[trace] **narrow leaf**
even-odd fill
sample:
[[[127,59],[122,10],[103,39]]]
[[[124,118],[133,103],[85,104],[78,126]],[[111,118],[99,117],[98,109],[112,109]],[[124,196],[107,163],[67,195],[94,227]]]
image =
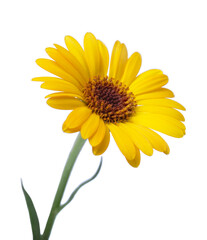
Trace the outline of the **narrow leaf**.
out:
[[[96,178],[100,171],[102,164],[103,157],[102,159],[102,156],[97,170],[93,176],[79,185],[72,193],[68,200],[62,205],[59,207],[58,211],[61,211],[64,207],[70,203],[80,188],[91,181]]]
[[[40,229],[38,217],[33,203],[31,198],[24,188],[23,183],[21,180],[21,184],[22,188],[25,198],[29,213],[30,219],[33,235],[33,240],[40,240]]]

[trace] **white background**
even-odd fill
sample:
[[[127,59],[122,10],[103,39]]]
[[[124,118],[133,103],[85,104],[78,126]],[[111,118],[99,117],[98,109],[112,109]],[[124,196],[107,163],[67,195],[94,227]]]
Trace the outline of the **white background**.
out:
[[[64,46],[64,35],[71,35],[82,43],[84,35],[88,30],[107,45],[110,53],[115,41],[119,40],[127,45],[129,54],[137,50],[141,53],[143,61],[141,72],[153,68],[162,69],[169,77],[170,81],[167,87],[174,91],[177,101],[181,102],[188,110],[184,113],[186,119],[187,135],[181,139],[165,137],[171,148],[171,153],[167,156],[156,151],[151,158],[142,154],[141,166],[137,170],[129,166],[113,141],[104,156],[103,168],[98,178],[80,190],[73,201],[57,218],[50,240],[108,239],[173,240],[193,239],[207,240],[207,189],[206,126],[207,121],[206,80],[207,48],[206,25],[207,21],[205,1],[176,0],[172,1],[162,0],[128,1],[94,1],[90,0],[82,1],[31,1],[12,1],[1,1],[0,10],[1,37],[0,66],[0,102],[1,106],[0,129],[1,146],[0,155],[0,239],[8,239],[27,240],[32,239],[28,213],[20,185],[20,178],[22,178],[26,189],[32,197],[38,213],[42,231],[45,224],[65,161],[77,134],[64,134],[61,129],[68,112],[52,109],[46,105],[44,97],[49,92],[39,88],[40,83],[32,82],[31,78],[48,74],[34,63],[37,58],[46,56],[44,49],[56,43]],[[65,199],[76,185],[92,175],[98,166],[99,158],[92,155],[91,148],[87,142],[77,161],[64,198]]]

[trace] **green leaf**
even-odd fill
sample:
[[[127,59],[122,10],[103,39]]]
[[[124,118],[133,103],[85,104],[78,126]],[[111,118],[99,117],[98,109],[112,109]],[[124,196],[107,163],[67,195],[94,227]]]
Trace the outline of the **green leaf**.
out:
[[[38,240],[42,239],[40,238],[41,234],[40,233],[40,229],[38,217],[33,203],[31,198],[24,188],[23,183],[21,180],[21,184],[22,188],[25,198],[29,213],[30,219],[33,235],[33,240]]]
[[[70,203],[80,188],[91,181],[96,178],[96,177],[100,171],[102,164],[102,159],[103,161],[102,156],[100,162],[100,163],[97,170],[93,176],[79,185],[72,193],[68,200],[62,205],[59,207],[58,211],[61,211],[64,207]]]

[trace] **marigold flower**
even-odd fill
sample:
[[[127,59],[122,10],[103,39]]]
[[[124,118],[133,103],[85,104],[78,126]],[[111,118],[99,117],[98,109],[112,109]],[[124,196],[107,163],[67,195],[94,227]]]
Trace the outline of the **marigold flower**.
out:
[[[153,153],[153,149],[169,154],[169,147],[162,137],[153,130],[175,137],[180,138],[185,134],[184,117],[177,109],[182,110],[186,110],[183,106],[170,98],[174,97],[173,91],[162,87],[168,83],[168,77],[160,70],[155,69],[146,71],[137,76],[141,66],[141,55],[137,52],[133,53],[128,59],[127,47],[118,41],[115,42],[112,53],[108,76],[109,54],[106,46],[91,33],[86,33],[84,40],[84,49],[72,36],[65,36],[65,42],[68,50],[56,44],[54,48],[47,48],[46,53],[54,60],[44,59],[39,59],[35,62],[42,68],[59,77],[37,77],[32,80],[42,82],[41,87],[45,89],[59,91],[46,96],[48,105],[56,109],[69,110],[73,110],[68,116],[63,125],[63,132],[70,133],[80,131],[83,139],[89,139],[94,155],[102,155],[106,150],[110,141],[110,131],[120,150],[131,166],[136,167],[140,164],[140,150],[145,154],[151,156]]]

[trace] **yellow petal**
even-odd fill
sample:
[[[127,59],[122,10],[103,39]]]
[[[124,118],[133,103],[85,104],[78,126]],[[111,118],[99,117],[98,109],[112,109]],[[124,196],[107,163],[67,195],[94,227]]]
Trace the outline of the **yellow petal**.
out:
[[[161,88],[161,89],[151,92],[143,94],[137,95],[135,98],[136,102],[137,100],[139,105],[139,100],[151,99],[158,98],[170,98],[174,97],[174,93],[170,90],[165,88]]]
[[[100,55],[100,75],[101,77],[105,77],[107,76],[109,61],[109,54],[107,49],[103,42],[102,43],[99,39],[98,42],[98,43]]]
[[[85,122],[82,126],[81,129],[81,135],[83,139],[86,139],[92,136],[96,131],[99,125],[100,118],[97,114],[93,113],[90,116]]]
[[[159,89],[168,83],[168,77],[165,75],[163,75],[163,76],[156,79],[153,79],[153,81],[141,86],[136,86],[136,90],[134,92],[135,95],[140,94],[141,94],[157,90]]]
[[[44,81],[41,85],[41,87],[45,89],[58,91],[62,91],[74,94],[78,94],[76,95],[79,96],[83,97],[83,93],[73,84],[69,82],[58,78],[49,77],[45,77],[43,78],[45,79],[41,78],[43,82],[44,79]]]
[[[127,50],[125,45],[120,43],[119,41],[116,41],[114,45],[112,53],[110,66],[109,79],[112,78],[116,80],[121,80],[121,78],[123,74],[126,64],[128,56]]]
[[[153,69],[146,71],[140,74],[133,83],[132,86],[139,84],[144,84],[150,81],[151,78],[152,80],[155,76],[159,76],[163,75],[163,72],[161,70],[157,69]]]
[[[101,144],[100,142],[97,146],[93,146],[92,149],[94,155],[100,155],[104,153],[108,147],[110,140],[110,135],[108,127],[105,132],[104,138],[102,139]]]
[[[78,90],[79,89],[80,93],[81,92],[80,90],[81,89],[76,86],[77,81],[76,81],[72,76],[70,81],[60,78],[54,77],[36,77],[32,79],[32,81],[45,82],[53,81],[51,82],[58,81],[64,81],[75,86]],[[81,88],[82,90],[82,87]]]
[[[81,75],[69,61],[63,56],[60,53],[57,49],[53,48],[46,48],[46,51],[49,56],[66,72],[70,75],[74,77],[79,83],[81,86],[85,86],[86,82],[86,81]]]
[[[129,123],[123,123],[119,124],[119,127],[125,131],[125,132],[130,138],[134,143],[136,147],[140,149],[143,153],[149,156],[151,156],[153,153],[153,149],[151,144],[145,136],[141,133],[140,133],[138,128],[136,128],[136,125],[128,122]]]
[[[164,107],[175,108],[181,110],[186,110],[184,106],[183,106],[179,103],[171,99],[144,99],[146,100],[141,100],[139,101],[139,105],[149,105],[160,106]]]
[[[142,94],[148,92],[154,91],[159,89],[168,83],[168,78],[166,75],[159,73],[152,75],[147,75],[147,77],[143,77],[143,75],[142,74],[137,77],[135,81],[131,84],[130,88],[133,92],[135,95],[140,94]]]
[[[62,130],[66,133],[72,133],[79,132],[80,131],[80,127],[76,128],[69,128],[71,129],[67,128],[65,128]]]
[[[102,141],[105,135],[105,133],[107,129],[107,128],[103,120],[101,118],[99,124],[99,125],[97,130],[95,134],[89,138],[89,141],[92,146],[96,146],[100,144]]]
[[[168,145],[162,137],[153,131],[152,130],[140,125],[136,125],[137,130],[142,134],[149,140],[152,145],[152,147],[158,151],[163,152],[166,154],[169,154],[169,147]]]
[[[61,78],[52,77],[36,77],[31,79],[33,80],[31,81],[44,82],[48,80],[49,82],[50,78],[52,80],[56,79],[60,79]],[[61,79],[61,80],[62,80],[63,79]]]
[[[125,157],[130,161],[134,160],[136,155],[136,150],[133,142],[129,136],[120,128],[118,124],[117,125],[113,124],[108,124],[108,126],[117,145],[120,150]]]
[[[122,82],[127,86],[128,86],[135,80],[136,76],[138,73],[140,69],[141,65],[141,55],[137,52],[131,55],[131,56],[128,60],[126,64],[126,65],[123,76],[122,75],[121,82]]]
[[[121,45],[120,41],[116,41],[113,48],[111,58],[110,65],[109,74],[109,78],[113,78],[112,77],[114,78],[116,75],[117,61],[120,50],[119,52],[120,47],[121,49]]]
[[[100,65],[100,60],[99,49],[97,40],[93,34],[91,33],[86,33],[84,39],[84,46],[85,56],[89,67],[90,73],[91,78],[95,78],[94,77],[99,75]]]
[[[136,108],[137,112],[147,112],[160,114],[172,117],[180,121],[185,121],[184,116],[178,111],[172,108],[163,107],[151,105],[147,105],[143,106],[140,106]]]
[[[173,118],[166,116],[158,114],[149,113],[145,113],[139,112],[136,116],[131,118],[130,121],[134,122],[136,124],[151,128],[160,132],[167,134],[167,135],[179,138],[184,136],[185,132],[185,128],[184,124],[177,120]]]
[[[58,92],[50,94],[49,93],[46,97],[45,95],[45,98],[51,98],[55,97],[53,98],[60,97],[60,98],[63,97],[61,98],[65,97],[67,98],[68,97],[77,98],[83,101],[82,97],[77,95],[78,94],[74,94],[65,92]]]
[[[66,36],[65,38],[65,42],[67,47],[69,51],[81,64],[84,68],[88,75],[89,77],[90,75],[90,74],[87,63],[85,57],[85,55],[83,49],[80,44],[79,44],[77,40],[70,36]]]
[[[82,87],[79,82],[75,79],[74,78],[74,77],[70,75],[66,72],[55,62],[51,60],[47,59],[37,59],[36,62],[40,67],[49,72],[64,79],[64,80],[68,81],[72,83],[77,87],[80,89],[82,89]]]
[[[70,113],[67,118],[63,124],[63,131],[66,132],[69,130],[78,129],[79,131],[83,123],[88,119],[91,114],[91,110],[87,107],[80,107],[78,108],[77,108]]]
[[[88,79],[89,81],[90,75],[87,69],[81,64],[77,58],[73,56],[73,54],[61,46],[56,44],[53,45],[57,48],[57,49],[59,53],[67,59],[67,62],[68,60],[81,75],[85,80],[87,83]]]
[[[136,168],[140,165],[140,161],[141,157],[140,154],[140,150],[136,148],[136,154],[134,159],[130,161],[131,160],[126,159],[129,164],[133,167]]]
[[[72,110],[78,107],[86,106],[84,102],[79,99],[71,97],[52,97],[47,100],[47,104],[51,107],[56,108],[54,109],[68,110]]]

